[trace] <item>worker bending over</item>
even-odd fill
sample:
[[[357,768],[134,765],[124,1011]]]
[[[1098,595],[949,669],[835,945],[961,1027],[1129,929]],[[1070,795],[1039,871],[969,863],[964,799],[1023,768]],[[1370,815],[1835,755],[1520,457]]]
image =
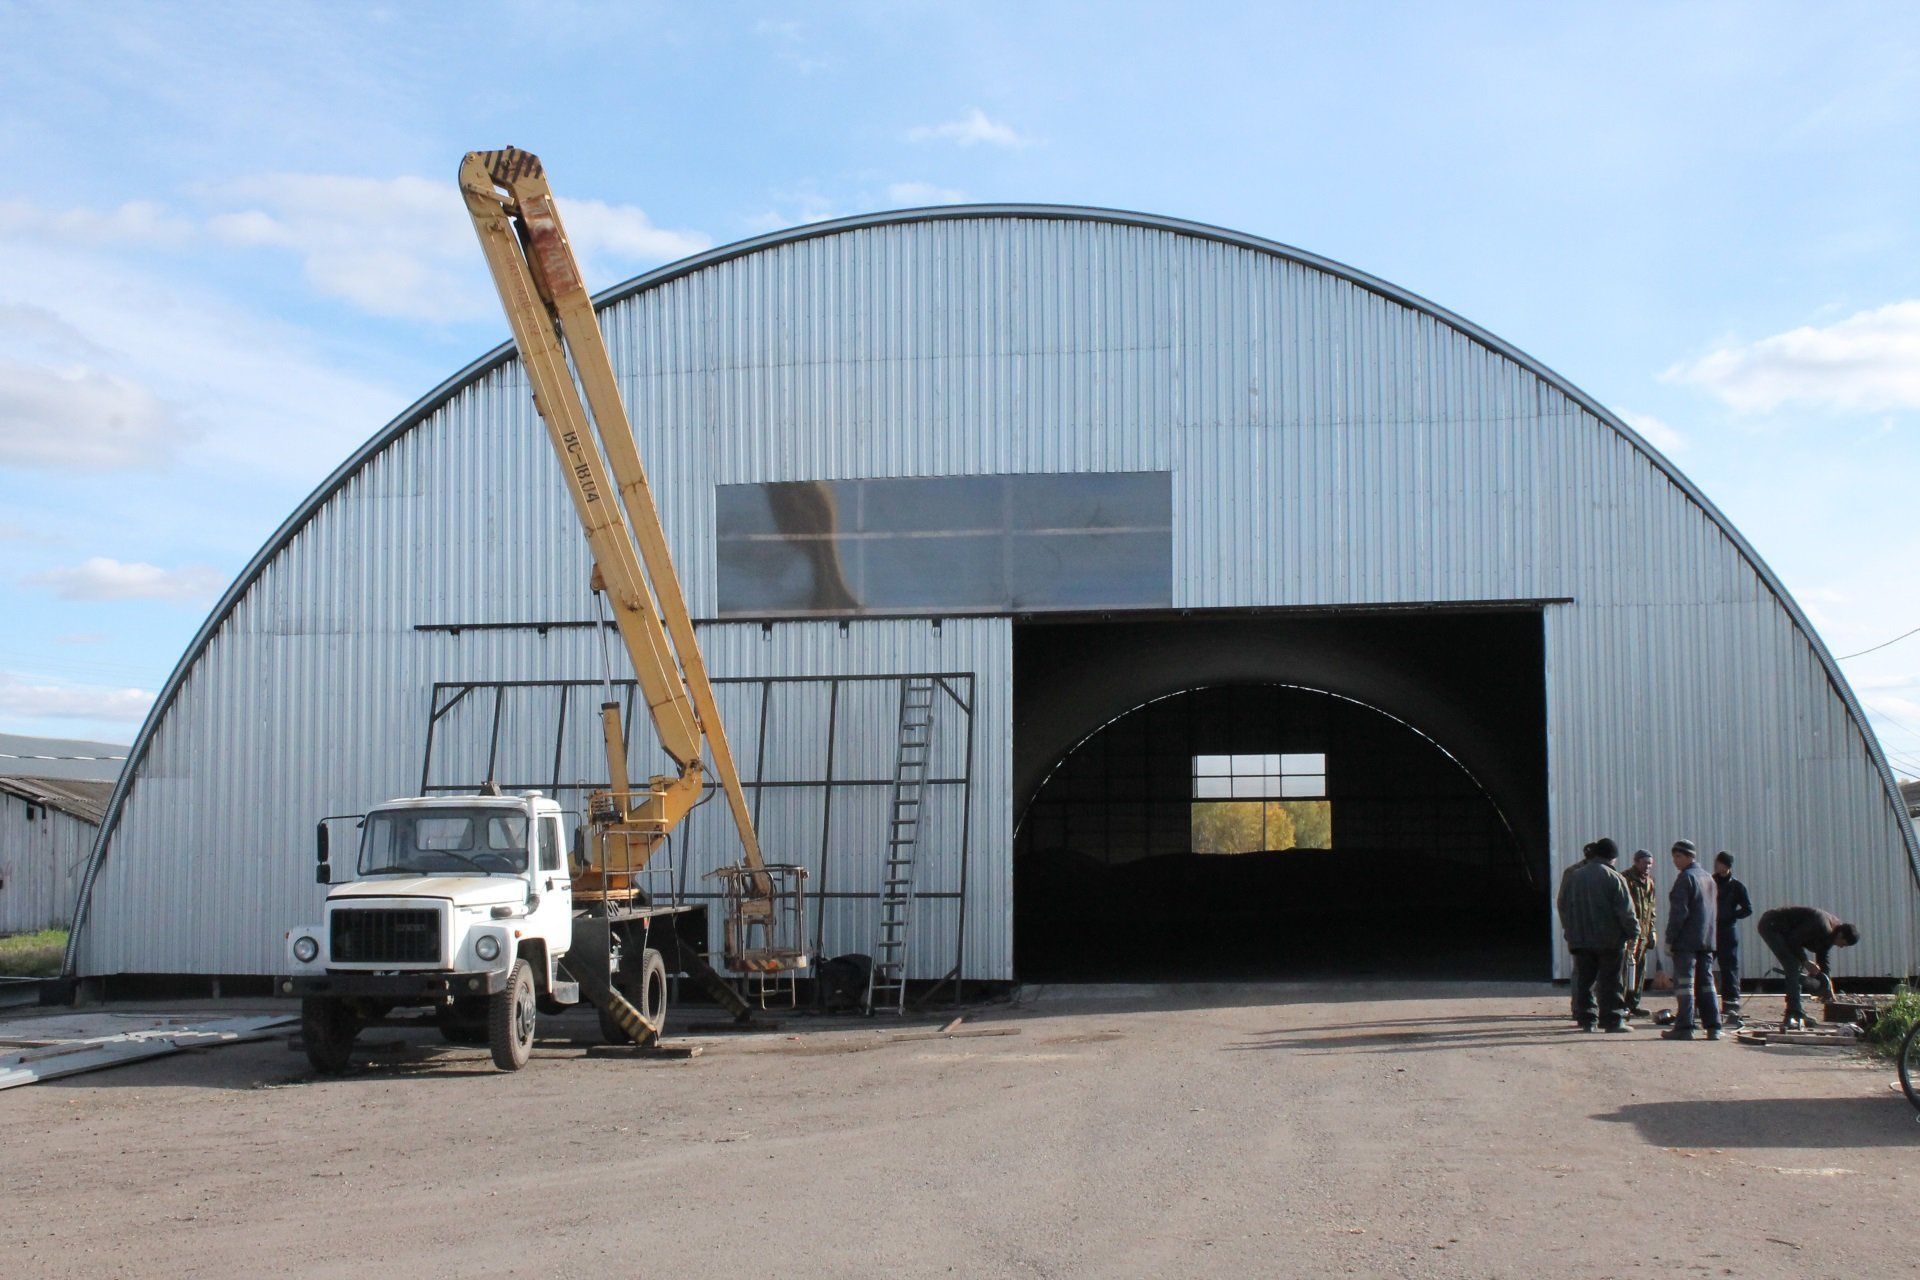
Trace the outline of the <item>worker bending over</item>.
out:
[[[1801,996],[1802,969],[1822,984],[1825,998],[1831,999],[1834,993],[1830,975],[1829,962],[1831,948],[1853,946],[1860,940],[1856,926],[1842,921],[1827,911],[1805,906],[1790,906],[1771,909],[1760,916],[1757,931],[1782,964],[1786,1001],[1783,1029],[1791,1029],[1806,1025]]]

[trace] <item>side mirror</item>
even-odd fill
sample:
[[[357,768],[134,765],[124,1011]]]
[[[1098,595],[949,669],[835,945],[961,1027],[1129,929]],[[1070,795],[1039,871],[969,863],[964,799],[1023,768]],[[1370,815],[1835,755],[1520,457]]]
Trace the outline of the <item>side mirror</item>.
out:
[[[315,877],[316,883],[328,886],[331,882],[329,855],[329,829],[326,821],[322,820],[316,826],[316,855],[317,863]]]
[[[321,885],[331,885],[331,873],[330,864],[326,862],[319,862],[316,867],[315,881]]]

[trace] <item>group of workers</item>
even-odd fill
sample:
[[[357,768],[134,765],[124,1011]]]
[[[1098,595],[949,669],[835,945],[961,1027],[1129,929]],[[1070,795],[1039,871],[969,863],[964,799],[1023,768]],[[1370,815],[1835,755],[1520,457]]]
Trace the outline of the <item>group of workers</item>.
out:
[[[1585,846],[1582,860],[1563,873],[1557,901],[1565,938],[1574,958],[1572,1017],[1584,1031],[1629,1032],[1632,1018],[1646,1016],[1641,1004],[1649,969],[1657,957],[1657,894],[1649,851],[1638,850],[1625,874],[1616,869],[1619,852],[1614,841],[1605,837]],[[1668,895],[1666,947],[1673,960],[1676,1006],[1671,1027],[1661,1034],[1667,1039],[1690,1040],[1701,1027],[1710,1041],[1741,1025],[1741,970],[1737,922],[1754,914],[1746,886],[1732,876],[1734,857],[1725,850],[1716,855],[1711,875],[1700,864],[1695,844],[1685,838],[1674,843],[1670,854],[1677,874]],[[1829,965],[1831,949],[1858,943],[1858,929],[1825,911],[1802,905],[1771,909],[1759,917],[1758,932],[1781,964],[1786,998],[1784,1029],[1805,1026],[1801,977],[1807,974],[1833,995]]]

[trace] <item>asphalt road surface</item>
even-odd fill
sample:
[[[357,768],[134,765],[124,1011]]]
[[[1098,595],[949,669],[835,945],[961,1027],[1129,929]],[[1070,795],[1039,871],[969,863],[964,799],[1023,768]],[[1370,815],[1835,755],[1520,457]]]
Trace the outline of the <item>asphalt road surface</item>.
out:
[[[1013,1034],[907,1039],[939,1024],[811,1024],[748,1037],[677,1037],[707,1048],[690,1062],[647,1062],[585,1053],[589,1019],[557,1019],[524,1072],[494,1073],[482,1050],[449,1048],[423,1034],[371,1030],[365,1062],[346,1078],[318,1078],[280,1041],[203,1051],[0,1093],[0,1254],[8,1280],[32,1276],[677,1277],[960,1276],[1876,1277],[1920,1272],[1920,1127],[1885,1066],[1835,1052],[1580,1034],[1565,1020],[1566,994],[1543,985],[1333,984],[1029,989],[1020,1003],[974,1010],[959,1029]]]

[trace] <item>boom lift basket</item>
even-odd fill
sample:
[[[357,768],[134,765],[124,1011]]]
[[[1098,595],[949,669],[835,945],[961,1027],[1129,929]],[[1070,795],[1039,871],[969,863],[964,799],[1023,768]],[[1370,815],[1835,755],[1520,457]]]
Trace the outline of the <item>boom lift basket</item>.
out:
[[[807,969],[809,962],[803,932],[806,867],[792,864],[764,864],[758,868],[735,864],[710,872],[707,878],[720,880],[726,907],[724,922],[724,963],[732,972],[747,974],[772,974]]]

